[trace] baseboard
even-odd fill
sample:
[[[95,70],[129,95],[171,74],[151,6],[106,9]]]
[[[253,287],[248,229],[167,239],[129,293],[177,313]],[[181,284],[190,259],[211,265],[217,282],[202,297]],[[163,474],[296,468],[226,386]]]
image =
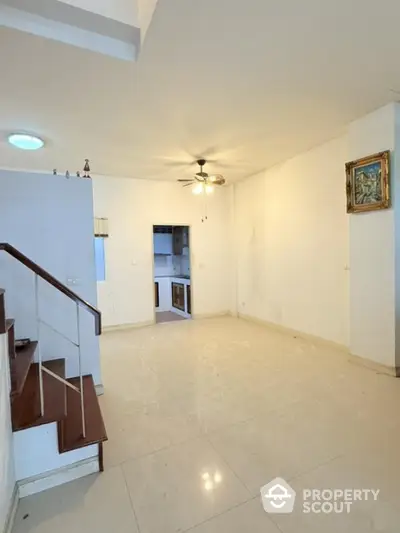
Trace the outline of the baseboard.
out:
[[[377,373],[382,374],[388,375],[394,377],[400,377],[400,367],[391,367],[387,365],[370,360],[350,353],[348,359],[352,364],[354,364],[365,367]]]
[[[43,491],[83,477],[94,473],[99,472],[99,457],[95,456],[49,472],[36,476],[22,480],[18,482],[19,496],[21,498],[38,493]]]
[[[19,497],[18,485],[16,484],[15,484],[13,492],[10,503],[9,509],[4,527],[3,532],[4,533],[11,533],[14,523],[17,509],[18,505]]]
[[[328,346],[342,352],[347,358],[348,362],[359,365],[379,373],[396,377],[400,377],[400,367],[390,367],[363,357],[352,354],[347,346],[316,336],[296,330],[251,316],[239,313],[238,317],[245,320],[264,326],[287,335],[294,336],[310,341],[317,344]]]
[[[331,347],[346,353],[349,353],[349,348],[346,346],[341,344],[334,341],[328,340],[321,337],[310,334],[290,328],[268,321],[251,316],[246,314],[238,313],[238,318],[255,323],[259,325],[262,325],[280,332],[287,335],[294,336],[316,343]]]
[[[103,384],[97,384],[99,385],[95,385],[95,388],[97,396],[102,396],[104,393],[104,388]]]
[[[226,316],[230,316],[230,311],[220,311],[222,312],[210,313],[197,314],[192,315],[192,318],[197,320],[198,319],[205,319],[222,317]]]
[[[134,329],[138,328],[147,327],[155,324],[155,319],[152,320],[134,323],[117,325],[110,326],[106,326],[102,328],[102,332],[105,333],[116,331],[126,330],[130,329]]]
[[[103,327],[102,331],[105,333],[126,330],[146,327],[156,324],[155,319],[153,320],[134,323]],[[193,314],[191,319],[204,319],[221,317],[226,316],[232,316],[232,313],[229,311],[220,311],[222,312],[213,313]]]

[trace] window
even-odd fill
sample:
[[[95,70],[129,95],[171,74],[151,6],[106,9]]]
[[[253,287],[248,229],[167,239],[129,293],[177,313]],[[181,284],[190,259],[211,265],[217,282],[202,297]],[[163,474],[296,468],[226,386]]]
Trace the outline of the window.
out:
[[[104,237],[95,237],[95,254],[96,274],[96,278],[97,282],[105,281],[105,254]]]

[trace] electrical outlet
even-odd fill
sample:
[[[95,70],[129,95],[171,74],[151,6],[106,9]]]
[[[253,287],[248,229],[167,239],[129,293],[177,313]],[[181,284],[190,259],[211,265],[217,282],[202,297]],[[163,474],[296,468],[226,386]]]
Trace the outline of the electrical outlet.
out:
[[[67,286],[79,286],[81,284],[81,280],[80,278],[76,278],[71,277],[67,278]]]

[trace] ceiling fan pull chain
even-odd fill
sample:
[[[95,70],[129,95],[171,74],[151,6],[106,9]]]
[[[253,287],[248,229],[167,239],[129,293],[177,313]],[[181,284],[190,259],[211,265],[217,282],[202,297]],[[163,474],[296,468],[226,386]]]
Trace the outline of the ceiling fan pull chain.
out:
[[[203,222],[208,220],[207,211],[207,195],[205,187],[203,188],[204,202],[204,219],[202,219]]]

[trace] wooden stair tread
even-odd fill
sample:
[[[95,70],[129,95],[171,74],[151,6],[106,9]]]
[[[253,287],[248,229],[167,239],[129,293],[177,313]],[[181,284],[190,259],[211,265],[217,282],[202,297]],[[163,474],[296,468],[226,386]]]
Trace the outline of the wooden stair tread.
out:
[[[6,331],[7,331],[15,324],[15,320],[13,319],[6,319]]]
[[[10,359],[11,388],[10,396],[12,401],[13,400],[22,393],[23,388],[33,359],[34,353],[38,344],[37,340],[32,342],[20,349],[15,358]]]
[[[13,431],[19,431],[24,429],[62,420],[66,417],[67,412],[66,389],[66,385],[44,372],[43,373],[44,416],[40,417],[40,396],[39,373],[39,363],[34,363],[30,367],[21,395],[14,399],[11,411]],[[65,358],[43,362],[43,365],[57,375],[65,379]]]
[[[81,403],[80,394],[67,387],[67,416],[63,421],[59,422],[58,427],[59,453],[63,453],[108,440],[92,375],[83,376],[84,403],[85,407],[86,429],[86,438],[82,437]],[[80,377],[67,380],[76,387],[80,389]]]

